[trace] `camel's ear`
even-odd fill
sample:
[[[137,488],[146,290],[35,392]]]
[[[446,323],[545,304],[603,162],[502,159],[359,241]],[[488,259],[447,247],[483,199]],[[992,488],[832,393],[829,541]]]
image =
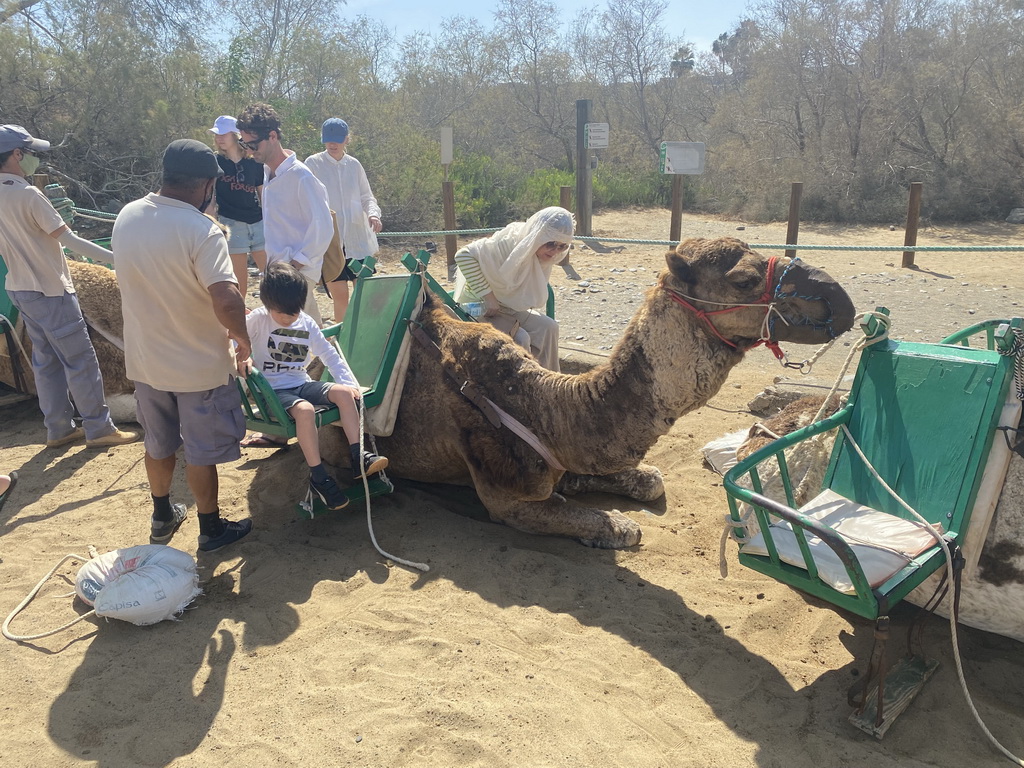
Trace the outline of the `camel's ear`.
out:
[[[681,281],[692,285],[696,280],[694,272],[688,259],[675,251],[671,251],[666,254],[666,261],[672,276]]]

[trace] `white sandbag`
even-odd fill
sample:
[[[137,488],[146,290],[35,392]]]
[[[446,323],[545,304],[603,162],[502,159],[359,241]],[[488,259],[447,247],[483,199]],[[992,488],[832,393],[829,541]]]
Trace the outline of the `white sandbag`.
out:
[[[194,558],[184,552],[164,545],[141,545],[115,550],[91,559],[79,571],[76,578],[76,593],[86,603],[95,607],[97,615],[126,621],[142,626],[177,617],[200,593]]]
[[[713,440],[706,444],[701,450],[705,459],[714,471],[722,475],[738,463],[736,456],[738,449],[745,441],[749,434],[749,428],[744,428]]]

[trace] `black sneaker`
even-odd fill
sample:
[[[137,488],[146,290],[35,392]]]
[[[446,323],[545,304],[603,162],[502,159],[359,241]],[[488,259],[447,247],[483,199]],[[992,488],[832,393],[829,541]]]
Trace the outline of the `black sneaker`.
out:
[[[217,550],[223,547],[232,544],[248,535],[252,528],[252,520],[247,518],[237,522],[225,520],[222,521],[223,527],[221,534],[215,537],[204,535],[198,536],[198,547],[200,551],[209,552]]]
[[[373,475],[382,471],[388,466],[389,462],[387,458],[368,452],[364,452],[362,458],[362,473],[357,473],[354,469],[354,476],[356,480]]]
[[[151,520],[151,529],[150,544],[162,544],[168,542],[186,519],[187,515],[187,510],[185,504],[180,503],[172,504],[172,519],[164,521],[158,520],[154,517]]]
[[[328,510],[338,510],[347,506],[349,502],[348,498],[341,490],[335,481],[329,475],[324,482],[317,482],[310,478],[309,485],[312,493],[321,500]]]

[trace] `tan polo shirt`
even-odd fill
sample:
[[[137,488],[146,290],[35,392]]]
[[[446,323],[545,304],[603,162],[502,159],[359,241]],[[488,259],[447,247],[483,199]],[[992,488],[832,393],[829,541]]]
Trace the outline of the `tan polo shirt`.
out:
[[[6,290],[38,291],[49,297],[59,296],[66,292],[74,294],[74,288],[61,245],[48,234],[64,226],[65,222],[42,192],[18,175],[0,172],[0,253],[8,268]]]
[[[118,215],[112,234],[113,260],[122,295],[126,372],[128,378],[168,392],[198,392],[227,384],[234,369],[234,356],[226,331],[214,313],[209,287],[220,282],[235,282],[225,236],[216,224],[189,204],[153,193],[127,204]]]

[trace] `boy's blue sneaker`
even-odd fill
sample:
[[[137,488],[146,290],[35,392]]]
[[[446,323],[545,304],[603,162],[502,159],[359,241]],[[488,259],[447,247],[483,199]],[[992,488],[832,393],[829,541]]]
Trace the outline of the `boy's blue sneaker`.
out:
[[[237,522],[222,519],[223,527],[222,532],[217,536],[200,535],[198,539],[198,549],[205,552],[211,552],[236,542],[249,534],[252,528],[252,520],[247,518]]]
[[[187,516],[187,510],[185,504],[179,503],[171,504],[172,510],[172,519],[165,521],[157,520],[154,516],[151,520],[151,529],[150,544],[162,544],[168,542],[183,523]]]
[[[324,481],[318,482],[310,478],[309,485],[311,492],[320,499],[327,509],[333,511],[339,510],[345,507],[349,504],[349,500],[334,480],[328,475]]]
[[[385,457],[364,451],[362,457],[362,473],[356,468],[352,469],[356,481],[383,471],[389,464],[389,460]]]

